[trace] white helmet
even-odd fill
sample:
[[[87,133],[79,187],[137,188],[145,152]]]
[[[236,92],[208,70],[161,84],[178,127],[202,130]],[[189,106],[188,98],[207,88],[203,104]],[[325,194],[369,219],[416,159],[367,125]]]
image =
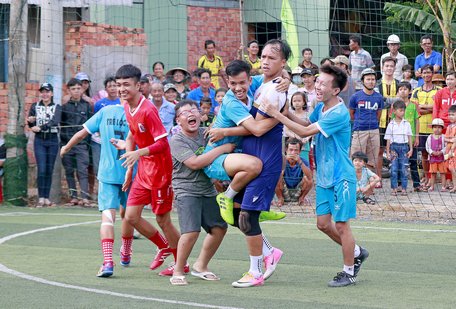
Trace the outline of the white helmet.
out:
[[[302,68],[298,66],[299,67],[297,67],[292,70],[292,75],[296,75],[294,74],[300,75],[303,70]]]
[[[387,40],[387,44],[399,44],[400,42],[400,40],[398,36],[394,34],[393,34],[389,36]]]
[[[436,118],[432,120],[432,122],[431,126],[442,126],[440,127],[444,128],[444,122],[443,120],[439,118]]]

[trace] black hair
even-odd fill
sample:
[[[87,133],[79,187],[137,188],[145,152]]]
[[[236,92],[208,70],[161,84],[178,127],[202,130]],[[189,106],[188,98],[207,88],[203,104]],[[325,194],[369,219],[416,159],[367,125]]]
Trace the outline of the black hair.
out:
[[[303,99],[304,103],[303,109],[306,110],[307,108],[307,96],[304,92],[298,91],[296,92],[292,95],[292,96],[290,100],[290,105],[293,110],[295,110],[295,107],[293,105],[293,98],[298,95],[301,95]]]
[[[406,107],[406,106],[405,102],[401,100],[398,100],[393,103],[393,108],[394,110],[401,109],[405,109]]]
[[[291,145],[297,145],[295,144],[299,145],[299,149],[301,150],[303,145],[302,141],[296,138],[290,138],[286,141],[286,145],[285,149],[288,149],[288,147],[291,143]]]
[[[159,61],[155,62],[152,66],[153,71],[154,70],[156,66],[156,65],[160,64],[164,70],[165,68],[165,66],[163,62]]]
[[[247,47],[251,47],[249,46],[254,43],[259,44],[257,40],[252,40],[248,42]]]
[[[368,156],[363,152],[362,151],[358,151],[352,154],[352,160],[356,159],[360,159],[365,163],[367,164],[368,160]]]
[[[352,35],[349,37],[349,41],[350,40],[358,44],[359,45],[361,45],[361,37],[357,35]]]
[[[323,66],[326,61],[330,61],[330,63],[334,64],[332,60],[330,59],[332,58],[326,57],[322,59],[321,58],[320,65]]]
[[[212,75],[211,71],[205,68],[200,68],[200,69],[197,73],[197,77],[200,78],[201,78],[201,77],[204,73],[208,73],[210,78]]]
[[[456,105],[451,105],[448,111],[450,113],[456,113]]]
[[[233,60],[233,61],[229,63],[225,70],[227,75],[230,76],[236,76],[242,73],[242,72],[246,72],[247,75],[250,76],[251,65],[248,63],[244,61],[240,60]]]
[[[397,91],[398,92],[401,87],[405,87],[410,91],[412,90],[412,86],[411,86],[410,82],[406,81],[402,81],[398,83],[396,87]]]
[[[453,70],[448,71],[445,75],[445,77],[447,77],[451,75],[455,77],[456,77],[456,72]]]
[[[200,101],[200,107],[203,104],[210,104],[212,107],[212,99],[209,97],[202,97]]]
[[[431,70],[432,74],[434,72],[433,70],[433,66],[429,64],[426,64],[421,67],[421,72],[428,69]]]
[[[71,78],[67,83],[67,87],[69,88],[73,86],[78,85],[82,86],[82,84],[81,80],[80,80],[76,78]]]
[[[216,95],[220,92],[228,93],[227,92],[229,91],[225,88],[221,87],[222,88],[218,88],[215,92],[215,96]]]
[[[116,80],[114,76],[108,76],[104,81],[103,83],[105,88],[106,88],[108,83],[111,82],[116,82]]]
[[[282,58],[288,61],[288,60],[292,54],[291,48],[287,42],[287,41],[280,39],[273,39],[268,41],[267,41],[264,46],[265,47],[268,45],[279,45],[280,47],[280,51],[282,54]]]
[[[137,67],[131,64],[127,64],[120,67],[117,71],[115,76],[116,80],[119,79],[125,79],[132,78],[137,82],[140,80],[141,76],[141,70]]]
[[[179,102],[176,104],[174,108],[177,116],[179,109],[183,107],[188,105],[198,107],[197,101],[196,103],[195,101],[188,99],[183,99],[183,100]]]
[[[389,61],[393,61],[395,64],[396,66],[397,62],[397,59],[390,56],[385,57],[382,61],[382,65],[383,65],[387,62]]]
[[[413,66],[409,64],[407,64],[402,67],[402,72],[404,72],[408,70],[412,71],[413,73]]]
[[[432,44],[433,42],[433,40],[431,35],[428,34],[424,35],[420,38],[420,45],[424,39],[425,40],[429,39],[431,42]]]
[[[311,54],[313,54],[313,52],[311,48],[304,48],[301,53],[303,56],[304,54],[305,53],[303,52],[310,51]]]
[[[204,44],[205,49],[207,49],[208,45],[209,45],[213,44],[215,48],[216,45],[214,41],[209,39],[210,40],[206,40]]]
[[[339,88],[341,92],[342,91],[346,85],[348,79],[347,75],[343,70],[338,67],[330,65],[325,65],[320,68],[320,72],[328,74],[333,76],[333,81],[332,86],[335,88]]]

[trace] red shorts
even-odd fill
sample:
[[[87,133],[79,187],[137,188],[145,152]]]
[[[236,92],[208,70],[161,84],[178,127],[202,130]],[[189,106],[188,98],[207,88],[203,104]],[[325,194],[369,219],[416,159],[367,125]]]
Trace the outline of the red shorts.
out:
[[[170,183],[168,186],[161,188],[146,189],[140,184],[134,180],[129,192],[127,203],[127,207],[134,206],[141,206],[150,204],[153,213],[157,215],[161,215],[170,212],[172,209],[173,196],[174,197],[172,188]]]

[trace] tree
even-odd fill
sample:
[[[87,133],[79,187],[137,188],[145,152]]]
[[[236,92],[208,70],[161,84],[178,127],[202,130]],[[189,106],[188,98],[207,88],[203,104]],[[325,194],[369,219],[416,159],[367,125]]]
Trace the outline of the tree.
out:
[[[426,31],[428,30],[436,32],[440,32],[443,36],[444,42],[444,52],[448,70],[454,70],[455,66],[453,42],[456,42],[456,21],[454,20],[456,7],[456,0],[415,0],[420,6],[413,6],[405,4],[386,2],[384,8],[385,12],[394,14],[402,20],[412,23]]]

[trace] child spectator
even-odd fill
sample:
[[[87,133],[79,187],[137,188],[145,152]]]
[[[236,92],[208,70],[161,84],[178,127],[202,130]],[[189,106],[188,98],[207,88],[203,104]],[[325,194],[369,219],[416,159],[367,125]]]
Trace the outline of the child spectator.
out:
[[[367,161],[368,163],[368,158],[366,154],[360,151],[357,151],[352,156],[352,160],[356,171],[357,181],[357,200],[361,200],[365,203],[371,205],[376,204],[376,201],[369,196],[374,195],[374,189],[377,183],[381,181],[380,177],[366,167]]]
[[[447,128],[445,136],[446,148],[447,160],[448,168],[452,175],[453,187],[450,191],[452,193],[456,193],[456,105],[452,105],[448,111],[448,118],[450,122],[449,126]]]
[[[219,110],[220,110],[220,106],[222,105],[223,99],[227,91],[227,89],[225,88],[220,88],[216,90],[215,96],[215,100],[218,104],[219,105],[214,108],[214,112],[215,116],[217,115]]]
[[[178,94],[177,89],[175,85],[171,83],[168,83],[164,85],[164,96],[167,101],[171,103],[176,104],[178,103],[177,98],[178,98]]]
[[[308,121],[309,115],[306,93],[298,91],[292,95],[291,100],[291,104],[289,112],[292,113],[302,120]],[[284,125],[284,135],[286,140],[289,138],[295,138],[301,141],[303,145],[302,146],[302,150],[304,154],[303,158],[309,161],[310,142],[309,144],[309,137],[302,138],[298,135],[289,129]]]
[[[391,161],[391,181],[392,195],[397,195],[398,189],[398,176],[401,175],[402,195],[407,195],[407,185],[408,179],[407,170],[408,160],[411,156],[413,151],[412,136],[412,132],[410,124],[404,117],[406,105],[404,101],[400,100],[393,103],[393,108],[395,116],[393,120],[388,124],[385,135],[386,145],[386,152],[388,157]]]
[[[200,102],[201,114],[201,121],[200,126],[203,127],[209,127],[212,123],[214,116],[211,112],[212,102],[211,98],[207,97],[203,97]]]
[[[432,126],[433,134],[429,135],[426,141],[426,149],[430,156],[429,163],[430,161],[430,170],[431,175],[429,183],[429,191],[433,191],[437,172],[440,173],[441,179],[441,192],[446,192],[446,180],[445,175],[447,171],[446,164],[444,160],[445,139],[442,133],[444,126],[444,121],[439,118],[435,118],[432,122]]]
[[[412,90],[418,87],[418,81],[414,79],[413,78],[413,69],[412,65],[408,64],[402,67],[402,73],[403,71],[402,77],[402,81],[404,81],[409,82],[412,88]]]

